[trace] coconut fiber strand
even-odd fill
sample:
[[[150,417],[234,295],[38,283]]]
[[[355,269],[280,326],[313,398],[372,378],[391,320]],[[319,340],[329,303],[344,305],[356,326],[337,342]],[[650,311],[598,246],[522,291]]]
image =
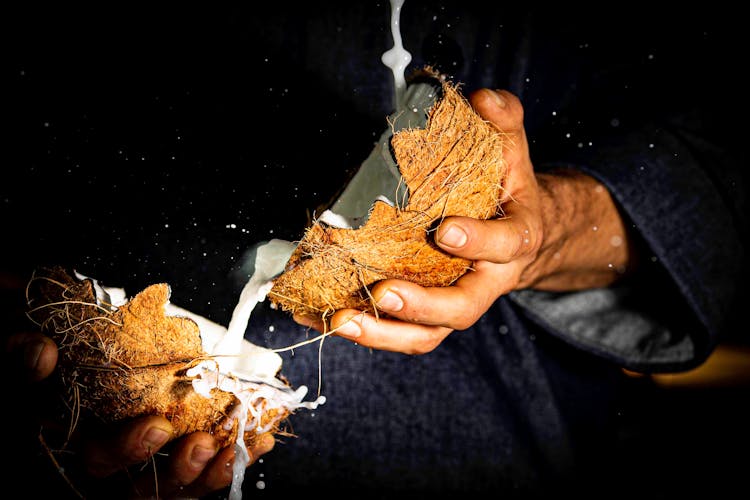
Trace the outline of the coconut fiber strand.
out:
[[[395,192],[390,198],[398,201],[392,206],[384,201],[374,201],[366,224],[356,229],[335,228],[317,219],[309,226],[282,274],[276,278],[268,299],[277,306],[294,314],[324,319],[338,309],[347,308],[375,311],[368,289],[375,282],[388,278],[404,279],[429,287],[449,285],[471,268],[471,261],[450,255],[440,250],[433,242],[431,232],[444,217],[457,215],[485,219],[496,216],[506,168],[503,158],[504,137],[494,126],[484,120],[473,110],[456,85],[443,79],[442,95],[429,110],[425,128],[406,128],[395,133],[391,140],[392,150],[408,194],[408,200],[399,200]]]

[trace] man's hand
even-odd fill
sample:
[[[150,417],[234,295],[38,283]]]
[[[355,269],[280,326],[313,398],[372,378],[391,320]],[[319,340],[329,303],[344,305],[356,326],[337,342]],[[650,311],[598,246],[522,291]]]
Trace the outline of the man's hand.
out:
[[[329,324],[337,335],[369,347],[412,354],[427,353],[434,349],[453,331],[469,328],[485,313],[497,298],[516,289],[533,288],[562,291],[609,285],[621,277],[629,263],[630,245],[622,219],[607,190],[593,178],[571,170],[547,174],[535,174],[523,125],[523,108],[518,98],[506,91],[480,89],[469,97],[475,110],[508,138],[504,156],[508,170],[501,199],[501,216],[491,220],[478,220],[465,217],[446,217],[436,231],[435,242],[446,252],[472,260],[472,269],[449,287],[427,288],[402,280],[385,280],[376,284],[371,291],[377,307],[388,315],[378,317],[351,309],[336,311]],[[324,331],[324,324],[295,316],[299,323]]]

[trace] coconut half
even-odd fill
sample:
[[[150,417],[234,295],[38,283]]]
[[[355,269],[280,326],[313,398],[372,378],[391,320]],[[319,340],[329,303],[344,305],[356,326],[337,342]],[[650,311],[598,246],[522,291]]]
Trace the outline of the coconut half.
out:
[[[162,415],[172,423],[175,438],[196,431],[204,431],[214,435],[221,447],[234,446],[236,451],[230,499],[241,499],[241,486],[249,459],[248,450],[265,434],[286,434],[283,423],[298,408],[313,409],[326,401],[322,395],[313,401],[303,401],[307,393],[306,385],[294,389],[280,373],[282,361],[277,353],[253,344],[243,338],[251,310],[266,294],[271,285],[270,281],[287,259],[291,250],[286,242],[272,241],[258,249],[255,272],[244,289],[228,329],[170,303],[170,286],[164,283],[153,284],[128,300],[123,289],[101,287],[97,281],[59,267],[37,269],[27,288],[28,316],[57,343],[59,350],[57,369],[62,393],[75,425],[86,426],[92,420],[110,424],[146,415]]]

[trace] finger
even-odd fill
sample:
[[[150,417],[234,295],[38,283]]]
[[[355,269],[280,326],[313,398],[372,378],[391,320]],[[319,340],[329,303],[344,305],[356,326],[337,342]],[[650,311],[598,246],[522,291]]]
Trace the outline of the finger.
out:
[[[200,476],[191,484],[184,488],[184,493],[180,496],[194,498],[200,498],[222,489],[226,488],[231,485],[233,474],[233,468],[235,457],[235,451],[233,445],[220,450],[204,469]]]
[[[444,327],[413,323],[382,317],[376,317],[353,309],[345,309],[335,313],[332,318],[332,326],[337,335],[345,338],[365,347],[408,354],[424,354],[433,350],[451,333],[452,329]]]
[[[386,280],[377,284],[371,292],[379,309],[387,314],[411,323],[439,326],[460,330],[466,329],[478,320],[479,318],[501,294],[507,291],[502,285],[507,279],[502,274],[503,269],[484,263],[479,271],[470,271],[450,287],[422,287],[411,282],[396,280]]]
[[[229,487],[232,482],[234,471],[235,454],[234,445],[221,449],[216,456],[204,470],[200,477],[187,489],[191,497],[203,497],[213,492]]]
[[[422,287],[411,282],[396,280],[386,280],[377,284],[371,292],[379,309],[391,316],[407,322],[463,330],[471,326],[485,313],[498,297],[512,290],[518,281],[522,267],[520,263],[502,264],[494,264],[484,261],[477,261],[474,269],[466,274],[449,287]]]
[[[474,261],[483,260],[495,263],[505,263],[536,252],[541,244],[542,232],[539,222],[528,207],[512,202],[505,217],[497,219],[483,220],[457,216],[446,218],[437,229],[435,236],[436,244],[451,254]]]
[[[211,493],[229,486],[232,482],[234,471],[235,452],[232,445],[220,451],[204,470],[202,474],[188,487],[186,487],[180,492],[183,497],[187,494],[192,497],[203,497]],[[267,433],[259,437],[259,438],[254,446],[248,449],[249,460],[246,466],[248,467],[253,464],[263,455],[273,449],[275,443],[275,439],[271,433]]]
[[[11,362],[18,366],[26,379],[33,382],[41,380],[49,376],[56,366],[58,354],[57,346],[52,339],[40,333],[18,333],[10,336],[6,343],[6,352]]]
[[[148,416],[129,422],[113,432],[109,432],[103,435],[91,436],[87,437],[84,447],[84,457],[89,473],[96,477],[105,477],[130,465],[148,460],[172,437],[173,430],[170,422],[163,417],[157,416]]]
[[[250,457],[251,461],[250,464],[254,463],[259,458],[269,452],[274,448],[275,444],[275,437],[270,433],[265,433],[258,439],[256,443],[253,447],[249,449]]]
[[[504,90],[493,90],[484,88],[471,93],[469,97],[470,102],[475,111],[483,118],[493,124],[501,131],[508,134],[518,133],[523,130],[523,122],[524,116],[523,107],[520,101],[516,96],[509,92]]]
[[[503,157],[507,167],[506,177],[503,183],[503,190],[500,201],[504,203],[511,199],[519,199],[524,186],[533,181],[533,168],[530,158],[523,122],[524,113],[522,104],[518,98],[509,92],[501,90],[480,89],[471,94],[470,99],[473,107],[480,115],[498,128],[505,139]]]
[[[168,497],[175,493],[184,494],[183,490],[197,479],[216,455],[218,451],[218,444],[212,436],[205,432],[195,432],[178,440],[170,451],[166,474],[159,477],[159,493]],[[147,474],[141,478],[147,480],[147,485],[153,483],[153,477]]]
[[[326,332],[331,329],[326,327],[328,325],[318,318],[313,318],[308,316],[298,315],[293,315],[293,320],[299,324],[303,326],[309,327],[314,329],[320,332]]]

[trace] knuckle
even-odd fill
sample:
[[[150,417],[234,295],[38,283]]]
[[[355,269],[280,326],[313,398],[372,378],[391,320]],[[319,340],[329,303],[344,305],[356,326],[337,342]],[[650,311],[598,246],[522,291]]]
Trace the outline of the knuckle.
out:
[[[409,354],[416,355],[422,355],[427,354],[433,351],[439,344],[431,335],[422,341],[415,344],[411,346],[409,350]]]
[[[464,330],[470,327],[474,324],[481,314],[480,307],[476,301],[463,298],[462,300],[456,316],[448,326],[451,328],[458,330]]]
[[[465,330],[472,326],[475,320],[471,320],[465,317],[461,317],[452,325],[454,329],[459,330]]]

